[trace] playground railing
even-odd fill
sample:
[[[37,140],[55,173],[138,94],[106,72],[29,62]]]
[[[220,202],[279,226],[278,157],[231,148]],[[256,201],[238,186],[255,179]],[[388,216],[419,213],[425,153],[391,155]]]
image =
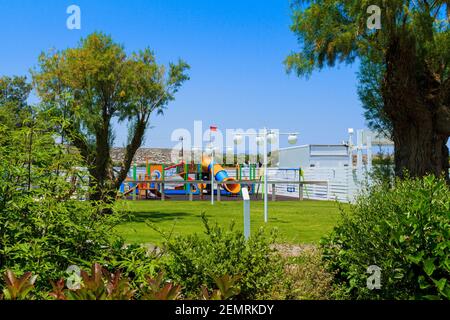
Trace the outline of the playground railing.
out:
[[[272,197],[272,201],[276,201],[276,185],[287,185],[285,184],[294,185],[298,185],[299,194],[298,195],[299,200],[304,200],[303,190],[303,186],[308,185],[319,185],[324,186],[329,190],[329,181],[304,181],[268,180],[267,183],[271,188],[268,193],[271,193]],[[128,180],[127,183],[131,183],[136,184],[144,183],[155,184],[160,191],[162,195],[161,200],[165,200],[165,196],[164,190],[165,186],[174,185],[179,185],[181,184],[188,185],[188,190],[191,190],[190,185],[195,184],[199,184],[208,185],[212,184],[208,181],[200,180],[179,181],[169,180]],[[265,181],[261,180],[236,180],[232,181],[226,181],[219,183],[215,183],[220,190],[220,185],[228,184],[255,185],[263,185]],[[192,200],[192,192],[188,191],[189,196],[189,200]],[[220,193],[218,193],[218,199],[220,202]]]

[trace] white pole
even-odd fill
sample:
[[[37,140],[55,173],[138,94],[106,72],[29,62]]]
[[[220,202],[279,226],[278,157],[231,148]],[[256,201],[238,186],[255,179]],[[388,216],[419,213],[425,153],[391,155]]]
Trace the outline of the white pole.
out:
[[[349,155],[349,161],[348,166],[350,169],[350,171],[353,167],[353,129],[350,133],[349,131],[348,151]],[[349,130],[350,132],[350,129]]]
[[[363,134],[363,130],[357,130],[357,176],[359,181],[362,181],[363,169],[363,156],[362,152],[363,146],[362,136]]]
[[[371,134],[368,134],[366,138],[367,157],[367,170],[370,174],[372,170],[372,138]]]
[[[267,142],[268,134],[267,130],[268,129],[264,128],[264,219],[266,224],[268,221],[268,196],[267,198],[268,192],[268,183],[267,179],[268,175],[267,173],[268,157],[267,153],[268,153],[267,147],[268,141]]]
[[[247,188],[242,188],[242,194],[244,205],[244,233],[245,239],[249,240],[250,234],[250,200],[249,193]]]
[[[214,151],[214,147],[211,142],[212,153],[211,162],[211,205],[214,205],[214,155],[215,157]]]

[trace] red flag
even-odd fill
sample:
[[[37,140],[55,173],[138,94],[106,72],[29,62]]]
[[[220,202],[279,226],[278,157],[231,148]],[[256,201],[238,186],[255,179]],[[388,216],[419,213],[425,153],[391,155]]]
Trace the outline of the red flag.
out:
[[[210,126],[210,131],[216,132],[218,128],[216,127],[218,126]]]

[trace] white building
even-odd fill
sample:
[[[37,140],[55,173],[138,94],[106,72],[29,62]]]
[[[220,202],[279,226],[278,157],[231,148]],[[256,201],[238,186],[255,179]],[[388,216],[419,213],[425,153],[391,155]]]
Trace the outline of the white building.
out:
[[[346,167],[350,164],[349,146],[341,144],[343,145],[306,145],[280,149],[279,152],[279,163],[278,167],[283,169],[290,168],[299,168],[322,167],[326,168],[333,167]]]

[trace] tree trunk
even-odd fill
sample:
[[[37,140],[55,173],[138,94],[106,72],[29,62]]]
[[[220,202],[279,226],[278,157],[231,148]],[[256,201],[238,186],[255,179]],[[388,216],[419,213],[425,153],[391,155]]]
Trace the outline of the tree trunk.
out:
[[[403,177],[405,173],[413,177],[421,177],[428,174],[433,174],[437,176],[443,176],[450,182],[448,173],[449,163],[449,151],[446,145],[448,141],[448,134],[442,131],[442,104],[439,98],[440,83],[434,78],[426,63],[417,56],[414,37],[407,34],[401,34],[393,37],[386,53],[386,73],[382,88],[385,111],[392,123],[393,129],[393,137],[395,145],[395,171],[397,176]]]
[[[101,127],[97,128],[96,137],[96,145],[95,160],[91,169],[90,168],[90,173],[93,179],[91,182],[92,191],[90,195],[90,200],[101,201],[105,203],[112,203],[115,199],[115,192],[113,182],[112,164],[110,150],[109,118],[105,116],[104,121]]]
[[[137,151],[142,144],[143,139],[148,120],[144,118],[139,118],[135,126],[134,134],[126,148],[125,156],[122,165],[122,167],[115,181],[115,188],[118,189],[126,178],[131,166],[134,157]]]
[[[398,177],[403,177],[405,173],[413,177],[420,177],[429,174],[433,174],[436,176],[445,176],[448,182],[448,168],[449,151],[446,145],[448,138],[438,133],[432,125],[433,121],[430,119],[424,119],[423,125],[414,125],[410,122],[393,122],[394,132],[393,132],[395,147],[395,172]]]

